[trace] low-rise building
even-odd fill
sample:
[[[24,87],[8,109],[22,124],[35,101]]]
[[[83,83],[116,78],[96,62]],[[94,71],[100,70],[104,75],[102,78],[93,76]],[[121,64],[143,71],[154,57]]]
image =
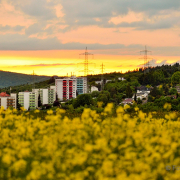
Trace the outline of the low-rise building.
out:
[[[177,93],[180,93],[180,86],[178,85],[175,86],[175,87],[177,91]]]
[[[100,81],[95,81],[96,84],[102,84],[103,81],[102,80]]]
[[[98,91],[98,88],[95,86],[91,86],[91,92],[96,91]]]
[[[44,104],[53,104],[56,98],[56,86],[50,86],[50,88],[44,89],[32,89],[32,93],[33,92],[37,93],[38,97],[40,94],[41,103]]]
[[[32,110],[37,108],[38,106],[38,93],[36,92],[30,92],[27,91],[23,92],[19,92],[18,97],[19,104],[27,110],[30,109]]]
[[[133,104],[134,99],[132,98],[127,98],[125,99],[120,103],[124,105],[129,104]]]
[[[137,94],[139,92],[140,93],[141,92],[145,92],[150,93],[150,92],[152,88],[148,88],[145,86],[139,86],[141,87],[137,87]]]
[[[123,77],[119,77],[118,80],[123,80],[121,81],[127,80]]]
[[[1,92],[0,95],[0,107],[2,107],[3,105],[4,109],[10,108],[8,107],[13,107],[14,109],[18,108],[16,106],[16,100],[17,96],[16,98],[16,93],[11,93],[11,95],[6,94],[6,92]]]
[[[136,95],[136,99],[138,99],[138,98],[142,100],[143,98],[147,98],[149,93],[145,91],[140,91],[142,92],[137,92]],[[134,99],[135,95],[135,93],[132,98]]]

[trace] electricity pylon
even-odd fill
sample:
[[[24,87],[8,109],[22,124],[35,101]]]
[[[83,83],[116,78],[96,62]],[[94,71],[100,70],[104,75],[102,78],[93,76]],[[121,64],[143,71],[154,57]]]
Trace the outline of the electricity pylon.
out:
[[[87,46],[85,51],[86,52],[78,55],[84,55],[85,56],[85,60],[83,64],[84,64],[84,76],[87,76],[89,71],[88,66],[89,62],[88,61],[88,56],[90,55],[94,56],[92,55],[94,54],[88,53],[87,48]]]
[[[104,66],[102,62],[101,68],[102,72],[101,79],[101,91],[102,91],[104,87],[104,83],[103,78],[104,80],[103,73],[104,68],[105,64]]]
[[[149,72],[149,70],[150,65],[148,59],[152,59],[148,57],[148,53],[151,53],[151,51],[148,51],[145,45],[145,50],[141,51],[140,52],[140,53],[144,53],[144,57],[140,59],[144,59],[144,73],[145,75],[145,71],[147,68]]]

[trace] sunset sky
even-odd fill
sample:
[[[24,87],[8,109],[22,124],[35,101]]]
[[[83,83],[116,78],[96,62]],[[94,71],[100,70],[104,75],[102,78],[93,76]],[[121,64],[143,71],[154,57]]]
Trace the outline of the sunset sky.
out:
[[[0,70],[31,74],[34,72],[38,75],[70,75],[72,71],[77,75],[83,75],[84,65],[83,67],[84,57],[78,55],[84,52],[87,46],[88,52],[94,54],[94,58],[89,55],[89,66],[90,74],[94,74],[101,73],[100,66],[103,62],[105,66],[104,72],[108,72],[132,70],[141,67],[144,61],[143,56],[140,52],[144,49],[146,44],[148,50],[153,52],[149,54],[150,65],[155,66],[165,64],[172,64],[176,62],[180,62],[179,53],[180,55],[180,1],[176,0],[158,0],[154,1],[150,0],[26,0],[0,0],[0,57],[1,65]]]

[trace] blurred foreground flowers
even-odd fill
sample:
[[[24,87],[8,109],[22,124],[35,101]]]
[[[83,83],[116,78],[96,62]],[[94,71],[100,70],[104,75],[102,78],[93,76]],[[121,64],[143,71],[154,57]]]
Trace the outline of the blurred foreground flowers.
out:
[[[136,113],[132,116],[125,111],[130,107],[118,107],[116,110],[116,116],[112,118],[111,113],[114,104],[108,104],[104,111],[103,118],[93,110],[89,109],[85,109],[80,118],[76,117],[70,119],[66,116],[66,112],[58,108],[54,116],[53,111],[49,110],[44,120],[28,118],[26,118],[22,115],[17,115],[16,111],[10,110],[4,111],[0,118],[0,179],[25,179],[29,180],[38,179],[89,180],[93,179],[102,180],[140,180],[155,179],[174,180],[179,179],[180,171],[173,169],[173,165],[180,166],[180,122],[176,112],[170,112],[166,114],[164,118],[154,118],[154,113],[145,114],[137,108],[134,109]],[[166,170],[166,165],[171,166],[170,170]],[[169,104],[164,107],[170,109]],[[36,109],[35,114],[40,113]]]

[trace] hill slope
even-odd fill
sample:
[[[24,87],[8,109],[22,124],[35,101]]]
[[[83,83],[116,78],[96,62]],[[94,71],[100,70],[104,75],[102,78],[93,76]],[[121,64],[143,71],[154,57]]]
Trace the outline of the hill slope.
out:
[[[4,71],[0,71],[0,88],[4,88],[5,87],[21,85],[26,84],[32,84],[33,82],[33,78],[34,80],[34,82],[38,82],[48,80],[46,79],[50,79],[50,76],[39,76],[35,75],[34,77],[31,75],[24,74],[11,72]]]

